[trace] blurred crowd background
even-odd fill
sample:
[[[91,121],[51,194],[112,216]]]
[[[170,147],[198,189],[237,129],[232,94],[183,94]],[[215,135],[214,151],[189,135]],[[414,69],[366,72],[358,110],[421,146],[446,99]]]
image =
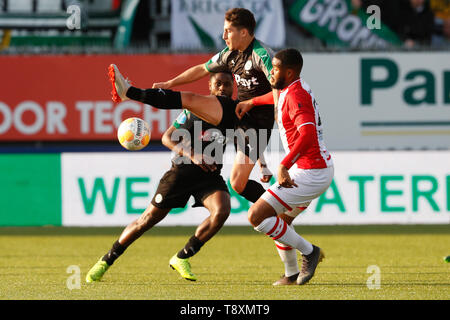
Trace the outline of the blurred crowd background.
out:
[[[172,6],[176,3],[181,6],[192,5],[191,10],[201,9],[208,10],[212,5],[212,1],[202,0],[190,2],[183,0],[178,1],[164,0],[9,0],[0,0],[0,53],[38,53],[53,52],[57,53],[112,52],[122,51],[141,52],[164,52],[205,51],[213,48],[181,47],[174,46],[172,39],[173,35]],[[391,42],[392,46],[383,46],[383,51],[391,48],[397,50],[447,50],[450,46],[450,0],[335,0],[327,3],[335,5],[336,10],[345,2],[349,7],[349,15],[362,16],[370,6],[376,5],[380,8],[382,27],[388,28],[398,37],[398,41]],[[280,0],[283,18],[275,23],[284,25],[285,40],[282,45],[298,47],[304,51],[376,49],[381,49],[376,46],[353,45],[349,48],[328,40],[301,23],[294,17],[296,8],[310,5],[311,7],[323,5],[324,1],[310,0]],[[74,5],[79,6],[81,16],[79,28],[67,29],[68,8]],[[279,1],[257,1],[255,5],[270,6]],[[224,45],[216,42],[214,47],[221,47]],[[216,21],[220,26],[222,21]]]

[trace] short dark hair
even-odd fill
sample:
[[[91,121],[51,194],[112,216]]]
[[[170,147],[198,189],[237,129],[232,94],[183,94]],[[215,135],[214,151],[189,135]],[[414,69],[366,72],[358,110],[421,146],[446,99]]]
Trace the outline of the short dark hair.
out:
[[[234,77],[233,79],[233,74],[231,72],[227,71],[223,71],[221,72],[211,72],[209,76],[209,78],[210,80],[215,77],[219,74],[221,74],[221,73],[225,74],[231,78],[233,81]]]
[[[225,20],[230,22],[232,26],[233,26],[237,28],[243,28],[247,29],[250,35],[254,35],[255,28],[256,26],[256,22],[254,16],[251,11],[248,10],[244,8],[233,8],[228,10],[225,14]]]
[[[301,53],[297,50],[293,48],[289,48],[277,52],[274,57],[280,60],[282,65],[283,66],[287,68],[293,69],[299,73],[301,72],[303,65],[303,59]]]

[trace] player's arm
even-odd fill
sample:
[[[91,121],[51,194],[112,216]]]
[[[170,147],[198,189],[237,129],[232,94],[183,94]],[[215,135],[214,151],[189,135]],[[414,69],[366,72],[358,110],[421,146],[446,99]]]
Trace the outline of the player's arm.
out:
[[[181,156],[189,158],[193,163],[199,166],[202,170],[206,172],[211,171],[215,171],[217,168],[216,164],[206,159],[201,155],[196,155],[193,149],[182,143],[181,143],[183,139],[182,135],[173,134],[177,131],[180,127],[176,120],[175,123],[168,128],[165,132],[162,137],[162,144],[174,152]]]
[[[170,89],[176,86],[187,84],[198,80],[206,76],[213,71],[215,73],[220,72],[227,71],[227,69],[225,61],[226,57],[229,53],[227,48],[218,53],[208,61],[204,64],[200,64],[192,67],[188,69],[174,78],[168,81],[164,82],[154,83],[152,88]]]
[[[288,155],[287,154],[280,164],[289,169],[290,169],[300,156],[301,155],[306,153],[309,148],[313,145],[314,141],[314,137],[316,133],[315,124],[310,122],[301,124],[299,128],[296,129],[299,131],[299,139],[295,143]]]
[[[273,175],[269,168],[268,167],[263,153],[262,153],[259,158],[257,162],[258,162],[260,167],[261,171],[262,178],[260,180],[261,182],[266,183],[270,182],[270,180]]]
[[[287,96],[286,101],[289,116],[294,122],[296,128],[299,133],[299,137],[292,148],[279,165],[278,174],[278,183],[284,187],[288,187],[297,186],[293,180],[291,179],[288,171],[301,155],[305,154],[315,142],[316,133],[316,129],[314,115],[306,111],[313,108],[306,108],[306,104],[311,103],[310,99],[304,98],[290,100]]]
[[[190,149],[188,148],[184,148],[182,144],[179,142],[183,141],[181,136],[175,136],[173,133],[178,129],[173,125],[171,125],[164,133],[161,140],[163,145],[167,147],[167,148],[181,156],[184,156],[190,158],[191,154]]]
[[[313,109],[311,100],[307,97],[292,98],[286,97],[286,106],[288,109],[288,113],[296,128],[299,133],[299,137],[289,153],[280,164],[284,165],[288,170],[292,166],[301,155],[306,153],[311,146],[316,142],[316,132],[315,115],[307,111]]]
[[[299,131],[300,135],[298,139],[290,151],[285,157],[280,164],[278,170],[277,178],[280,185],[287,188],[297,187],[296,183],[291,178],[288,171],[301,155],[306,153],[309,148],[314,142],[313,137],[315,133],[315,125],[312,123],[307,123],[301,125],[297,130]]]
[[[152,87],[153,88],[169,89],[177,86],[194,82],[208,75],[209,72],[204,64],[199,64],[188,69],[174,78],[166,82],[162,82],[154,83]]]
[[[273,105],[274,103],[274,95],[272,91],[261,96],[255,97],[251,99],[240,102],[237,105],[235,110],[236,116],[241,120],[245,113],[249,112],[252,108],[256,106],[269,105]]]

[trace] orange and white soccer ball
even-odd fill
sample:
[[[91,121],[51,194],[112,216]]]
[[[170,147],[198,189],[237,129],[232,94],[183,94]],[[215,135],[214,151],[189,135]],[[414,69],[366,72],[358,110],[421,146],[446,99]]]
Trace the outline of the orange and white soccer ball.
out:
[[[149,125],[143,120],[136,117],[125,119],[119,126],[118,131],[118,139],[120,143],[125,149],[134,151],[142,149],[149,144],[151,134]]]

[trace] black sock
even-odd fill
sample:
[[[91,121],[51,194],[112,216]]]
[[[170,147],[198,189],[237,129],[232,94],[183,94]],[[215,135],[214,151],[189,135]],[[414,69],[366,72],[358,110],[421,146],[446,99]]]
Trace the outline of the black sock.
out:
[[[245,188],[244,189],[240,194],[242,196],[246,199],[254,203],[259,199],[266,190],[264,188],[261,184],[253,180],[248,180],[248,181]]]
[[[177,91],[168,90],[164,89],[147,89],[143,90],[135,87],[130,87],[127,92],[126,95],[128,98],[148,104],[160,109],[182,109],[181,93]]]
[[[125,251],[126,247],[125,247],[118,242],[120,241],[116,241],[113,245],[110,251],[104,256],[103,256],[102,260],[107,262],[107,263],[110,267],[118,257]]]
[[[191,257],[197,253],[204,244],[202,241],[200,241],[194,234],[189,240],[186,244],[184,248],[178,252],[177,257],[183,259],[185,259]]]

